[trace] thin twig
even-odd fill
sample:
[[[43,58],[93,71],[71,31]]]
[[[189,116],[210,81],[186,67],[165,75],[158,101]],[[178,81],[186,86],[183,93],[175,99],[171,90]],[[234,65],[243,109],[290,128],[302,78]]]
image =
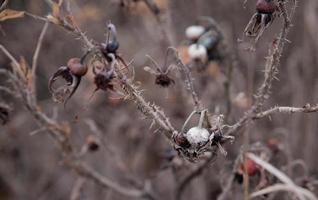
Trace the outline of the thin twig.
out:
[[[9,2],[9,0],[5,0],[0,7],[0,11],[4,10],[7,6],[7,5]]]
[[[268,110],[258,113],[252,118],[254,119],[258,119],[269,116],[276,113],[290,114],[297,113],[307,113],[318,112],[318,104],[315,106],[313,106],[307,105],[303,107],[283,107],[277,106]]]
[[[11,89],[7,87],[1,86],[0,87],[0,91],[3,92],[4,92],[10,95],[15,96],[16,96],[16,93]]]
[[[170,16],[168,12],[169,11],[165,11],[165,15],[167,16],[163,16],[163,14],[154,0],[143,0],[151,12],[155,17],[158,24],[163,37],[162,38],[163,42],[166,43],[167,46],[172,46],[173,44],[171,29],[172,28],[168,27],[167,21],[170,20]],[[166,19],[163,18],[166,17]]]
[[[0,44],[0,48],[3,52],[13,63],[16,67],[18,67],[21,65],[19,63],[12,55],[2,44]]]
[[[249,196],[252,198],[253,198],[267,194],[280,191],[286,191],[295,193],[297,195],[301,194],[306,197],[310,200],[317,200],[317,197],[312,193],[310,191],[303,188],[297,186],[295,187],[290,187],[289,185],[283,184],[276,184],[271,186],[270,186],[258,191],[254,192]],[[299,199],[303,199],[299,196],[298,195]]]
[[[38,59],[41,48],[45,34],[46,34],[48,26],[49,26],[49,23],[50,22],[46,21],[43,27],[39,37],[35,51],[33,56],[32,63],[32,72],[31,72],[33,80],[33,89],[36,94],[35,84],[36,86],[36,72]]]
[[[70,198],[70,200],[81,200],[81,198],[83,187],[85,183],[85,179],[81,177],[79,177],[75,182],[74,186],[73,186]]]
[[[292,189],[297,194],[300,199],[305,199],[303,192],[300,192],[298,188],[299,188],[288,176],[269,163],[263,160],[254,154],[252,153],[246,153],[246,156],[252,160],[257,164],[276,177],[286,185]],[[313,193],[312,195],[315,200],[317,199]]]
[[[140,198],[146,195],[143,191],[135,189],[131,189],[123,187],[120,185],[100,174],[98,172],[91,168],[89,166],[82,162],[70,162],[70,167],[75,170],[78,174],[84,177],[88,178],[92,180],[99,185],[106,188],[110,188],[118,193],[128,197],[133,197]]]
[[[122,88],[126,94],[130,99],[136,103],[137,107],[145,116],[150,117],[158,124],[163,131],[167,139],[170,141],[173,134],[177,132],[173,126],[171,124],[168,118],[165,114],[161,109],[160,107],[154,104],[151,104],[145,100],[143,96],[141,95],[141,91],[139,91],[135,85],[128,80],[123,80],[126,79],[124,74],[120,71],[121,67],[120,63],[116,60],[114,55],[112,54],[108,54],[108,56],[113,57],[111,65],[115,66],[117,75],[119,79],[122,79]]]
[[[194,88],[193,80],[190,69],[189,68],[187,65],[184,65],[180,58],[178,54],[177,55],[177,64],[184,74],[186,78],[186,87],[187,89],[191,94],[193,101],[194,106],[196,111],[199,111],[203,109],[203,107],[196,92]]]

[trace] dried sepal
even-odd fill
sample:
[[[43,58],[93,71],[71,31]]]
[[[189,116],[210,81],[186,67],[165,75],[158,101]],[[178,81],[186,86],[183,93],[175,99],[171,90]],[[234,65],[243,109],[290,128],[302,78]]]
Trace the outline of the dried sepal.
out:
[[[175,81],[166,74],[159,74],[157,75],[156,76],[155,82],[158,86],[159,85],[163,87],[168,87],[172,84],[175,84]]]
[[[94,82],[96,87],[95,91],[100,90],[100,89],[104,91],[108,91],[109,90],[114,91],[114,85],[113,81],[114,77],[114,73],[113,70],[103,70],[99,72],[96,72],[93,67],[93,72],[95,76],[94,78]]]
[[[144,69],[145,71],[153,75],[158,75],[159,73],[157,69],[157,71],[148,66],[145,66]]]
[[[153,69],[152,67],[147,66],[143,69],[151,74],[156,76],[155,80],[155,84],[159,85],[163,87],[169,87],[170,85],[175,83],[175,81],[168,75],[170,71],[171,71],[174,69],[175,65],[171,64],[174,60],[175,62],[176,54],[176,50],[173,48],[171,47],[167,49],[163,67],[159,67],[159,65],[151,56],[147,55],[145,56],[151,61]]]
[[[64,103],[65,106],[67,102],[70,99],[77,89],[81,81],[81,77],[80,76],[76,76],[72,74],[69,68],[65,66],[62,66],[56,71],[50,79],[49,82],[49,89],[51,93],[53,96],[53,100],[60,103]],[[56,89],[55,90],[53,86],[56,81],[57,81],[59,77],[60,77],[66,81],[66,84],[61,86]]]
[[[267,28],[271,25],[274,20],[276,16],[277,6],[273,0],[258,0],[256,4],[256,11],[257,11],[251,18],[244,31],[245,35],[249,37],[253,37],[255,38],[255,42],[257,42],[262,35],[266,28]]]

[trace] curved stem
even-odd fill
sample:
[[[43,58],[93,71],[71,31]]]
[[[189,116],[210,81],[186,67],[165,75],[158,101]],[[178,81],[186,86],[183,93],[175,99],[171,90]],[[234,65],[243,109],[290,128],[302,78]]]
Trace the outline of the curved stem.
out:
[[[189,116],[185,122],[182,127],[181,132],[184,133],[185,128],[188,123],[192,117],[193,115],[197,113],[197,111],[193,111]]]

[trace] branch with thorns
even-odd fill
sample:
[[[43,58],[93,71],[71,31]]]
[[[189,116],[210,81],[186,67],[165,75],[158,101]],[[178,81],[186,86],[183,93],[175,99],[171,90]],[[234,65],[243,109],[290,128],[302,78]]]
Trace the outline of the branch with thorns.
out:
[[[179,133],[173,126],[169,119],[160,107],[155,104],[150,103],[143,97],[142,92],[133,82],[133,79],[129,79],[122,70],[127,67],[124,59],[115,54],[118,47],[114,51],[107,49],[107,43],[105,47],[107,51],[102,51],[101,47],[87,37],[74,22],[71,17],[62,18],[55,13],[45,18],[26,13],[26,15],[42,20],[46,22],[39,39],[36,50],[33,57],[32,70],[33,79],[28,80],[24,73],[24,67],[0,44],[0,48],[4,53],[13,63],[12,68],[12,72],[0,69],[0,74],[6,74],[12,81],[12,85],[17,92],[19,97],[23,100],[24,105],[37,121],[38,125],[44,128],[51,135],[59,146],[64,157],[65,164],[75,171],[81,176],[91,180],[104,187],[109,188],[123,195],[131,197],[146,197],[153,199],[153,195],[146,190],[130,189],[113,182],[90,167],[77,156],[76,151],[69,141],[69,137],[71,130],[68,124],[63,124],[48,116],[41,110],[36,101],[35,86],[33,89],[29,87],[29,82],[35,85],[35,76],[37,61],[44,36],[49,22],[58,25],[80,37],[89,52],[96,56],[103,55],[102,59],[108,63],[123,92],[129,100],[135,103],[137,108],[147,117],[155,122],[171,144],[174,144],[174,136]],[[306,113],[318,111],[317,107],[306,106],[302,108],[284,107],[276,107],[266,111],[261,112],[265,102],[269,98],[273,80],[278,73],[278,68],[285,43],[287,40],[287,34],[291,26],[291,18],[297,5],[296,0],[291,12],[288,15],[284,2],[279,1],[278,6],[282,12],[283,20],[283,27],[278,38],[274,40],[269,50],[269,55],[266,59],[264,81],[258,90],[255,96],[255,102],[245,115],[226,131],[224,135],[228,136],[237,132],[243,127],[251,122],[252,120],[268,116],[276,112],[287,113],[302,112]],[[205,111],[194,89],[191,73],[189,68],[183,64],[177,54],[177,64],[185,74],[187,80],[186,85],[191,94],[194,104],[195,112],[206,113],[209,122],[208,128],[222,135],[225,127],[221,123],[213,124],[209,112]],[[211,152],[211,156],[201,165],[182,180],[178,188],[177,196],[179,199],[185,186],[207,166],[210,161],[217,157]],[[202,126],[202,121],[200,127]]]

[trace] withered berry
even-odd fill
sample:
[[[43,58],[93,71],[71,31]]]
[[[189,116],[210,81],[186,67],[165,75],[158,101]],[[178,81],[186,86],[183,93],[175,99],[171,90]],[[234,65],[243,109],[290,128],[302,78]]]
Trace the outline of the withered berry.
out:
[[[72,58],[68,61],[67,66],[70,69],[71,73],[75,75],[80,77],[85,75],[87,72],[88,71],[88,67],[87,66],[82,64],[80,58]]]
[[[191,145],[188,140],[185,136],[184,134],[180,133],[178,133],[178,134],[174,136],[174,140],[176,144],[183,148],[187,148],[191,147]]]
[[[277,9],[277,7],[273,0],[258,0],[256,4],[256,9],[258,13],[263,14],[270,14],[274,13]]]
[[[110,90],[114,91],[114,85],[112,81],[114,77],[113,70],[108,70],[110,71],[104,70],[102,71],[97,73],[93,71],[94,75],[95,73],[94,82],[96,86],[96,90],[98,90],[100,89],[105,91]]]
[[[86,143],[89,151],[93,152],[98,151],[100,147],[100,143],[97,137],[93,136],[94,135],[89,135],[86,139]]]
[[[70,99],[77,89],[81,81],[81,77],[85,75],[88,71],[88,67],[82,63],[81,59],[79,58],[72,58],[68,61],[67,66],[61,66],[53,75],[50,79],[49,82],[49,89],[52,94],[54,99],[59,102],[64,102],[64,105],[66,105],[67,101]],[[60,87],[56,89],[53,88],[53,84],[57,81],[58,77],[62,77],[66,82],[66,85]]]
[[[159,85],[163,87],[169,87],[170,85],[175,83],[176,82],[172,79],[166,74],[160,74],[156,75],[155,83],[158,85]]]

